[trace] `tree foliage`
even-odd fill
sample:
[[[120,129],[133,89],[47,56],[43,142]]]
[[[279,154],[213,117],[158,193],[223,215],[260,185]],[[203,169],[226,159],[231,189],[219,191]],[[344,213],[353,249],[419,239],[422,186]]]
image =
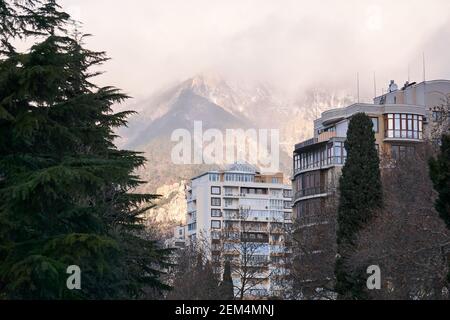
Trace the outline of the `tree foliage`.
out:
[[[369,298],[386,300],[431,299],[445,299],[445,281],[447,270],[445,259],[445,249],[450,243],[450,234],[434,207],[434,203],[436,196],[429,174],[427,162],[434,149],[430,144],[424,142],[416,146],[415,152],[407,157],[397,160],[394,164],[387,158],[391,165],[383,169],[382,179],[384,194],[384,207],[377,212],[376,217],[369,222],[359,234],[355,252],[348,262],[348,268],[361,269],[366,268],[371,265],[378,265],[381,269],[381,290],[366,290]]]
[[[229,261],[225,261],[224,266],[224,270],[223,277],[221,285],[222,294],[222,300],[233,300],[234,298],[234,288],[231,271],[231,264]]]
[[[213,267],[206,254],[204,249],[197,244],[192,244],[183,249],[178,250],[175,254],[175,265],[171,272],[172,278],[172,289],[168,294],[167,299],[172,300],[219,300],[223,299],[222,290],[220,283],[219,276],[214,273]]]
[[[143,182],[133,172],[146,161],[139,153],[117,149],[114,144],[114,128],[125,125],[129,112],[113,113],[111,106],[122,102],[128,97],[114,87],[96,87],[90,80],[99,73],[89,71],[107,60],[105,53],[91,51],[83,47],[83,37],[72,36],[65,28],[70,28],[68,15],[60,11],[55,1],[28,0],[24,1],[0,1],[2,49],[0,61],[0,291],[8,299],[39,299],[88,298],[92,299],[139,298],[144,287],[167,288],[159,279],[161,268],[165,266],[167,252],[158,248],[156,243],[145,238],[141,215],[151,206],[154,195],[129,193]],[[82,291],[69,291],[66,287],[66,268],[71,265],[78,265],[82,271]],[[35,40],[29,51],[21,53],[14,50],[11,41],[18,38]]]
[[[430,168],[430,175],[435,189],[438,193],[438,197],[435,202],[435,207],[441,217],[445,223],[448,229],[450,229],[450,135],[446,134],[442,135],[440,153],[436,159],[431,159],[429,164]],[[450,271],[447,276],[447,280],[450,284]],[[450,261],[447,261],[449,268],[450,270]]]
[[[441,151],[437,158],[430,161],[430,173],[433,184],[435,189],[438,193],[438,198],[435,203],[436,209],[439,213],[441,217],[445,222],[448,228],[450,229],[450,135],[443,135],[441,143]]]
[[[338,213],[338,228],[337,232],[338,254],[335,271],[336,281],[335,289],[341,299],[363,298],[363,275],[362,270],[355,272],[349,272],[345,266],[345,261],[352,252],[359,231],[370,221],[374,212],[382,206],[382,190],[379,165],[380,161],[375,145],[375,139],[372,120],[363,113],[358,113],[352,117],[349,125],[345,147],[347,151],[347,158],[346,163],[342,170],[339,189],[340,195]]]
[[[70,19],[69,15],[63,12],[55,0],[0,0],[0,53],[7,54],[12,54],[16,52],[11,40],[19,39],[25,39],[32,36],[47,36],[50,34],[55,34],[56,31],[65,31],[66,24]]]

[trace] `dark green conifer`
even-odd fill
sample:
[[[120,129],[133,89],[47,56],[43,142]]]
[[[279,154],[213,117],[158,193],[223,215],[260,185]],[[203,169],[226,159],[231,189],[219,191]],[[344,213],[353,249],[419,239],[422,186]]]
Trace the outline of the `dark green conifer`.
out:
[[[231,265],[229,261],[225,261],[223,277],[221,285],[221,289],[223,297],[221,298],[224,300],[233,300],[234,298],[234,287],[231,272]]]
[[[435,204],[435,207],[439,214],[446,224],[448,229],[450,229],[450,135],[442,135],[440,153],[436,159],[430,159],[430,174],[434,187],[438,194]],[[450,283],[450,273],[449,271],[447,279]]]
[[[376,210],[382,207],[382,189],[379,165],[379,157],[375,145],[375,139],[372,120],[362,112],[352,117],[349,126],[345,146],[347,153],[347,159],[342,171],[339,189],[340,193],[338,215],[338,229],[337,233],[338,253],[335,270],[336,282],[335,289],[341,299],[354,299],[363,298],[364,271],[350,271],[346,263],[346,259],[351,253],[358,233],[370,220]]]
[[[129,112],[114,113],[110,107],[128,97],[113,87],[96,87],[90,80],[99,73],[89,71],[107,60],[104,52],[94,52],[83,48],[82,37],[78,38],[63,29],[70,29],[68,16],[62,12],[54,1],[8,1],[0,0],[2,41],[2,52],[0,56],[0,291],[5,299],[62,299],[66,298],[97,299],[140,298],[144,288],[167,289],[160,279],[162,268],[166,266],[167,252],[145,238],[143,222],[141,216],[151,205],[154,195],[129,193],[143,182],[133,172],[146,161],[139,153],[117,149],[114,144],[114,128],[125,125]],[[79,266],[82,272],[81,291],[71,291],[66,288],[67,268],[70,264]],[[36,34],[43,36],[26,53],[16,52],[9,41],[19,38],[28,38]],[[30,12],[25,17],[19,12]]]

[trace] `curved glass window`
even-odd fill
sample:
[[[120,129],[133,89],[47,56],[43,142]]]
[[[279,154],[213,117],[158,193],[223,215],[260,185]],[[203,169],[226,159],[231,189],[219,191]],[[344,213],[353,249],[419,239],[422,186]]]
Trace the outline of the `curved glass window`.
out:
[[[420,139],[424,138],[423,137],[423,116],[419,115],[407,114],[401,114],[397,113],[395,114],[387,114],[385,120],[385,137],[388,138]]]

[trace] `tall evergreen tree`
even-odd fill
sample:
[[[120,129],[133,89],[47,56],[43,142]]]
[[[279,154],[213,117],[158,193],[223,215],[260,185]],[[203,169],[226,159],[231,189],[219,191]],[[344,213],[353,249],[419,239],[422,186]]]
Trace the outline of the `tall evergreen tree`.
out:
[[[63,29],[70,29],[68,15],[60,11],[55,1],[6,1],[0,0],[2,33],[2,53],[0,57],[0,291],[5,299],[109,299],[142,297],[145,288],[167,289],[160,279],[162,268],[166,267],[167,253],[145,237],[142,215],[151,205],[154,195],[129,193],[143,182],[132,172],[146,161],[139,153],[117,149],[113,144],[115,127],[126,125],[126,118],[131,112],[113,113],[111,106],[128,98],[114,87],[99,88],[89,81],[99,73],[89,71],[107,60],[104,52],[94,52],[83,48],[82,38],[73,37]],[[81,268],[81,290],[70,291],[66,285],[67,267],[75,264]],[[16,52],[9,41],[18,38],[26,38],[37,34],[43,37],[25,53]]]
[[[436,210],[439,212],[440,216],[445,222],[448,228],[450,229],[450,135],[444,135],[442,138],[441,151],[437,158],[430,160],[430,173],[433,184],[435,189],[438,193],[438,198],[435,204]]]
[[[440,150],[441,151],[437,158],[430,160],[430,175],[435,189],[438,193],[438,197],[435,203],[435,207],[439,214],[446,224],[447,228],[450,229],[450,135],[442,135],[442,142]],[[450,270],[447,277],[447,280],[450,284]],[[450,260],[449,263],[449,270],[450,268]]]
[[[337,233],[338,253],[335,269],[336,282],[335,289],[341,299],[354,299],[363,298],[364,272],[351,272],[346,265],[346,259],[351,253],[358,233],[370,219],[374,211],[382,207],[382,190],[379,165],[379,157],[375,145],[375,139],[372,120],[362,112],[352,116],[349,126],[345,146],[347,153],[347,159],[342,171],[339,189],[340,193],[338,213],[338,229]]]
[[[65,27],[70,18],[68,14],[60,10],[61,9],[56,2],[56,0],[9,0],[11,1],[0,0],[0,53],[5,54],[10,54],[15,53],[15,49],[11,41],[15,39],[24,39],[33,36],[45,36],[56,33],[54,31],[65,31]]]
[[[221,287],[223,296],[222,299],[225,300],[233,300],[234,298],[234,287],[231,272],[231,265],[229,261],[226,261],[224,267],[223,279],[222,280]]]

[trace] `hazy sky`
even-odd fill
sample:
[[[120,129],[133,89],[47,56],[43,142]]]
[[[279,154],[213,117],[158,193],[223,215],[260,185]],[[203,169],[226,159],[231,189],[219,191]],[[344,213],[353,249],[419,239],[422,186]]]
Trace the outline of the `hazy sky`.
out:
[[[356,72],[360,73],[362,95],[373,95],[373,73],[376,72],[379,92],[386,86],[389,79],[395,79],[401,84],[408,79],[408,64],[412,81],[422,81],[422,52],[426,52],[427,78],[450,78],[450,0],[308,0],[135,0],[62,0],[60,4],[76,18],[83,22],[83,31],[95,35],[87,42],[91,48],[105,50],[112,59],[103,68],[107,73],[99,80],[101,84],[109,84],[117,86],[136,97],[143,97],[167,84],[188,78],[202,71],[216,71],[232,78],[268,81],[288,90],[298,90],[313,86],[329,85],[355,93]]]

